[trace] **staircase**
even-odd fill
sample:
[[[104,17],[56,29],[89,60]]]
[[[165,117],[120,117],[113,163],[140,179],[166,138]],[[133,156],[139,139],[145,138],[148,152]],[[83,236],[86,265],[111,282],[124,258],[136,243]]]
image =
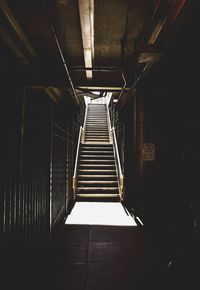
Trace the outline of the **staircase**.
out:
[[[113,146],[110,142],[109,138],[107,114],[107,109],[106,105],[100,104],[89,104],[86,118],[85,135],[85,139],[83,143],[81,143],[80,150],[79,163],[78,170],[76,194],[76,200],[80,200],[95,201],[99,200],[101,201],[105,200],[110,201],[120,201],[119,193],[118,184],[115,161],[114,155]]]

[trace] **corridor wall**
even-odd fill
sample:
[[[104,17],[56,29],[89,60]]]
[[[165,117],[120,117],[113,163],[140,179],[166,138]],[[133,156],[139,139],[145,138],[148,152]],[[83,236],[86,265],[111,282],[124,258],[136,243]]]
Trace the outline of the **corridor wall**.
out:
[[[0,216],[1,238],[17,239],[48,238],[55,225],[61,221],[72,201],[72,178],[78,130],[79,125],[78,110],[73,104],[70,96],[66,96],[58,103],[53,102],[43,90],[25,88],[24,84],[18,79],[13,79],[5,76],[1,80],[1,146],[0,179],[1,183],[0,202]]]

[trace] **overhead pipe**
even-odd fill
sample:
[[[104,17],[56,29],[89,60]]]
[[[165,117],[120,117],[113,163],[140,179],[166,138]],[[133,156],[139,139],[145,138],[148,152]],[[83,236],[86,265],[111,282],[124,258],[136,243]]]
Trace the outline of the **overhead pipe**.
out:
[[[147,63],[140,74],[139,74],[131,87],[130,90],[131,91],[135,88],[137,84],[140,80],[144,74],[150,64],[151,63]]]
[[[120,94],[118,98],[118,102],[119,101],[126,87],[127,83],[125,78],[124,73],[122,73],[122,77],[124,82],[124,84],[121,90]]]
[[[75,88],[72,81],[69,71],[69,70],[66,63],[65,58],[60,45],[57,34],[52,23],[49,15],[46,8],[44,1],[42,2],[43,4],[44,12],[48,22],[51,29],[51,31],[55,41],[57,47],[62,61],[64,67],[68,78],[73,92],[74,96],[76,100],[77,104],[79,104],[79,101],[76,93]]]

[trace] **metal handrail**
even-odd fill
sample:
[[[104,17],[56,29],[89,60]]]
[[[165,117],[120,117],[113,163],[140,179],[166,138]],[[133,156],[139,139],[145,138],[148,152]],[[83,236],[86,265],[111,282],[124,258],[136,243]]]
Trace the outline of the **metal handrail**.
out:
[[[75,201],[76,186],[77,172],[78,164],[80,149],[80,145],[84,131],[82,126],[80,126],[78,141],[76,155],[74,170],[73,179],[73,197]]]
[[[108,127],[109,137],[110,143],[113,143],[113,140],[111,130],[111,123],[109,111],[109,106],[110,105],[106,104],[107,108],[107,113]]]
[[[117,141],[116,138],[115,129],[114,126],[111,130],[111,133],[113,137],[113,144],[115,157],[117,170],[118,179],[119,189],[120,199],[123,200],[124,196],[124,177],[122,173],[121,164],[119,154]]]
[[[86,103],[85,115],[84,118],[83,129],[83,133],[81,141],[84,142],[85,138],[85,132],[86,126],[86,122],[88,110],[88,103]]]

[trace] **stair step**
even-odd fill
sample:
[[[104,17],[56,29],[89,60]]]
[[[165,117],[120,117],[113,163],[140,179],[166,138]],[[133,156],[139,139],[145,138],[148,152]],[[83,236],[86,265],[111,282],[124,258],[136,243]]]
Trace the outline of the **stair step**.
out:
[[[86,132],[91,131],[100,131],[98,132],[103,131],[107,131],[108,133],[108,127],[107,126],[105,127],[106,126],[102,127],[98,126],[99,127],[93,126],[88,127],[90,126],[86,126]]]
[[[101,184],[99,185],[103,184],[112,185],[116,185],[117,187],[117,181],[107,180],[106,180],[104,175],[104,180],[96,180],[94,179],[94,175],[93,178],[94,180],[84,180],[78,181],[78,184],[82,185],[87,184],[85,185],[97,184]]]
[[[106,124],[97,124],[91,123],[93,124],[87,123],[86,124],[86,128],[91,128],[95,129],[99,130],[97,129],[102,129],[106,130],[107,129],[108,131],[108,125]]]
[[[101,121],[103,119],[101,118],[106,119],[107,119],[107,115],[97,115],[91,116],[89,115],[86,120],[97,120]]]
[[[113,191],[116,195],[118,192],[118,187],[98,187],[92,186],[94,187],[77,187],[77,193],[84,192],[88,191],[87,192],[89,195],[90,191],[92,193],[105,192],[103,193],[108,192],[106,193],[112,192],[113,194]]]
[[[83,175],[78,175],[78,180],[82,179],[86,180],[95,178],[93,179],[98,180],[103,180],[101,179],[105,180],[105,178],[108,179],[113,180],[117,180],[117,175],[107,175],[109,174],[105,175],[107,174],[103,175],[99,175],[95,174],[93,175],[89,175],[81,174]]]
[[[114,155],[101,155],[103,154],[97,155],[91,155],[93,154],[89,155],[82,155],[81,153],[80,157],[83,161],[83,158],[91,158],[91,159],[95,158],[100,159],[104,158],[109,160],[113,160],[114,159]]]
[[[98,139],[98,138],[102,139],[103,138],[109,138],[109,135],[108,134],[104,136],[99,135],[101,136],[95,135],[86,135],[88,134],[84,135],[89,137],[87,138],[89,138],[93,137]]]
[[[108,131],[102,131],[104,132],[100,131],[95,131],[97,132],[91,131],[86,131],[86,134],[84,135],[98,136],[96,137],[101,136],[109,136],[109,135]]]
[[[102,134],[106,133],[104,134],[108,134],[108,130],[88,130],[87,129],[86,134],[91,133],[92,134],[93,133]]]
[[[113,149],[113,145],[111,144],[107,144],[107,142],[104,146],[104,144],[99,145],[99,147],[102,147],[100,148],[105,148],[107,150]],[[86,149],[86,147],[90,149],[90,148],[94,148],[98,147],[98,146],[92,145],[94,144],[89,145],[88,143],[86,146],[83,142],[82,147],[85,147]]]
[[[92,146],[90,145],[94,145],[95,144],[88,144],[89,145],[88,147],[87,144],[86,144],[82,144],[81,148],[81,152],[83,150],[91,152],[93,151],[95,152],[99,151],[97,152],[113,152],[113,149],[112,144],[108,144],[109,146],[105,147],[105,145],[108,145],[106,144],[104,144],[101,146],[96,145],[97,146]]]
[[[87,155],[85,156],[89,155],[90,156],[94,154],[102,156],[102,155],[106,156],[112,154],[111,156],[115,156],[114,155],[113,151],[109,150],[111,151],[96,150],[90,150],[92,151],[86,150],[81,150],[81,154],[83,155]],[[107,155],[104,155],[105,154]]]
[[[87,135],[86,134],[85,139],[100,139],[98,140],[107,139],[105,140],[109,139],[109,136],[107,135],[102,135],[98,136],[94,135]]]
[[[93,143],[98,143],[96,144],[101,143],[109,142],[109,138],[101,139],[89,138],[85,138],[85,142],[91,143],[95,144]]]
[[[83,198],[90,198],[88,199],[92,198],[101,199],[102,201],[102,198],[109,199],[111,198],[119,200],[120,198],[119,194],[110,194],[94,193],[88,194],[84,193],[80,194],[81,193],[77,194],[76,193],[76,197],[81,199],[81,198],[85,199]]]
[[[85,137],[85,141],[90,142],[88,141],[95,142],[93,141],[98,142],[109,142],[109,138],[108,137],[106,138],[107,137],[101,138],[97,138],[93,137],[95,138],[89,137]]]
[[[100,143],[105,142],[109,142],[109,138],[100,138],[102,139],[94,138],[85,138],[85,141],[88,142],[94,143],[95,141],[98,145],[98,142],[102,142]]]
[[[98,140],[94,140],[88,139],[90,140],[86,139],[85,142],[85,144],[94,144],[94,145],[98,144],[96,145],[100,144],[104,144],[106,141],[109,145],[109,140],[100,140],[96,141]]]
[[[109,164],[114,164],[112,165],[116,164],[114,162],[114,158],[110,159],[112,160],[105,160],[107,159],[102,160],[96,159],[82,159],[80,160],[80,164],[89,164],[87,165],[97,163],[102,163],[106,165]]]
[[[82,167],[87,168],[89,167],[90,168],[110,168],[114,169],[115,168],[115,164],[111,165],[113,164],[80,164],[80,168],[84,168]]]
[[[96,120],[98,119],[92,120],[86,120],[86,124],[107,124],[107,119],[102,119],[101,117],[101,120]]]
[[[92,134],[88,133],[90,134],[86,133],[86,136],[90,137],[91,135],[91,137],[100,138],[104,138],[109,136],[109,134],[101,135],[103,134]]]
[[[96,174],[98,173],[99,174],[111,175],[116,174],[116,169],[112,170],[113,169],[108,170],[110,169],[80,169],[79,172],[79,174],[85,174],[83,175],[88,174],[93,174],[91,175]]]
[[[86,134],[84,135],[91,135],[97,137],[101,136],[101,135],[105,136],[109,136],[108,132],[100,132],[100,131],[95,133],[89,132],[91,131],[86,130]]]

